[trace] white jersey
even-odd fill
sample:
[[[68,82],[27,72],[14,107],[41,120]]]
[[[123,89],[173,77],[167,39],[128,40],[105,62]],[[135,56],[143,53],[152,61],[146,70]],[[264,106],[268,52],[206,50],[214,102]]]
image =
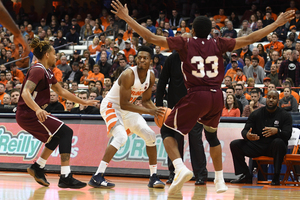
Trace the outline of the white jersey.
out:
[[[131,88],[131,95],[130,102],[133,103],[134,103],[136,99],[140,96],[149,88],[150,82],[150,75],[151,71],[149,70],[148,70],[146,78],[144,82],[145,83],[141,83],[140,79],[139,79],[137,70],[137,66],[133,66],[135,67],[130,67],[127,69],[125,70],[132,70],[134,73],[134,83],[132,87]],[[120,105],[120,86],[118,83],[118,78],[115,83],[104,99],[109,102],[119,105]]]

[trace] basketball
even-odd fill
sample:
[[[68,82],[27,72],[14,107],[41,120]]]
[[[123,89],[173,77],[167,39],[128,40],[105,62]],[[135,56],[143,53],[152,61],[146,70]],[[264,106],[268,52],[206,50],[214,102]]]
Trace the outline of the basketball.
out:
[[[171,112],[172,110],[169,108],[165,108],[164,107],[165,111],[163,116],[158,115],[160,116],[154,117],[154,120],[156,124],[159,128],[161,128],[163,124]]]

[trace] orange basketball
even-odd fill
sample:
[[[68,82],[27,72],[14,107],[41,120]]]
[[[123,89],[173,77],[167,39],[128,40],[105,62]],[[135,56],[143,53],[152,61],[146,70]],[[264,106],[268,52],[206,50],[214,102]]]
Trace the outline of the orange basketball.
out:
[[[157,126],[161,128],[163,124],[164,123],[171,112],[172,110],[169,108],[164,108],[165,110],[165,112],[163,116],[160,116],[160,115],[156,117],[154,117],[154,120]]]

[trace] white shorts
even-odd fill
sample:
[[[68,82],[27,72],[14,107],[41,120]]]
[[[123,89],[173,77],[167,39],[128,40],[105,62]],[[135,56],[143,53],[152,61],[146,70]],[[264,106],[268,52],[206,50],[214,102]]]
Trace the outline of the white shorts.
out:
[[[141,130],[150,129],[153,133],[153,131],[148,125],[144,118],[138,113],[122,110],[118,104],[115,104],[108,101],[110,100],[104,99],[101,103],[100,111],[101,115],[107,126],[107,133],[110,138],[111,136],[112,129],[117,123],[117,122],[121,124],[125,129],[127,133],[127,135],[130,135],[134,133],[143,138],[145,138],[142,136],[146,133],[141,131]]]

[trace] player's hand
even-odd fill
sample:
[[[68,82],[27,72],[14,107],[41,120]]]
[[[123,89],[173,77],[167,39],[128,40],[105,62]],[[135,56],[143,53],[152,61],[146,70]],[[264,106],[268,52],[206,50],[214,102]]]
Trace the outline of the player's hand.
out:
[[[112,13],[116,15],[120,18],[124,20],[128,15],[128,11],[127,4],[126,4],[123,6],[120,2],[119,0],[113,0],[111,4],[111,6],[115,9],[110,11],[112,12]]]
[[[291,20],[295,17],[295,11],[293,10],[291,10],[280,14],[275,22],[275,24],[276,22],[278,27],[283,26],[287,22]]]
[[[278,133],[278,129],[274,127],[266,127],[264,128],[262,133],[264,137],[269,137]]]
[[[36,112],[36,115],[38,119],[40,122],[44,122],[47,118],[48,117],[46,116],[51,114],[46,111],[42,109],[38,109]]]
[[[18,35],[14,35],[14,43],[19,44],[21,44],[23,47],[25,57],[29,55],[30,51],[30,48],[28,44],[25,40],[23,36],[20,34]]]
[[[246,136],[248,140],[253,141],[259,140],[261,138],[256,134],[252,134],[251,131],[252,133],[252,129],[251,127],[249,131],[248,131]]]
[[[155,109],[150,109],[150,114],[154,116],[154,117],[163,116],[164,116],[165,110],[165,108],[163,107],[158,107]]]
[[[86,100],[88,101],[83,101],[85,102],[81,104],[84,106],[94,106],[100,101],[98,100]]]

